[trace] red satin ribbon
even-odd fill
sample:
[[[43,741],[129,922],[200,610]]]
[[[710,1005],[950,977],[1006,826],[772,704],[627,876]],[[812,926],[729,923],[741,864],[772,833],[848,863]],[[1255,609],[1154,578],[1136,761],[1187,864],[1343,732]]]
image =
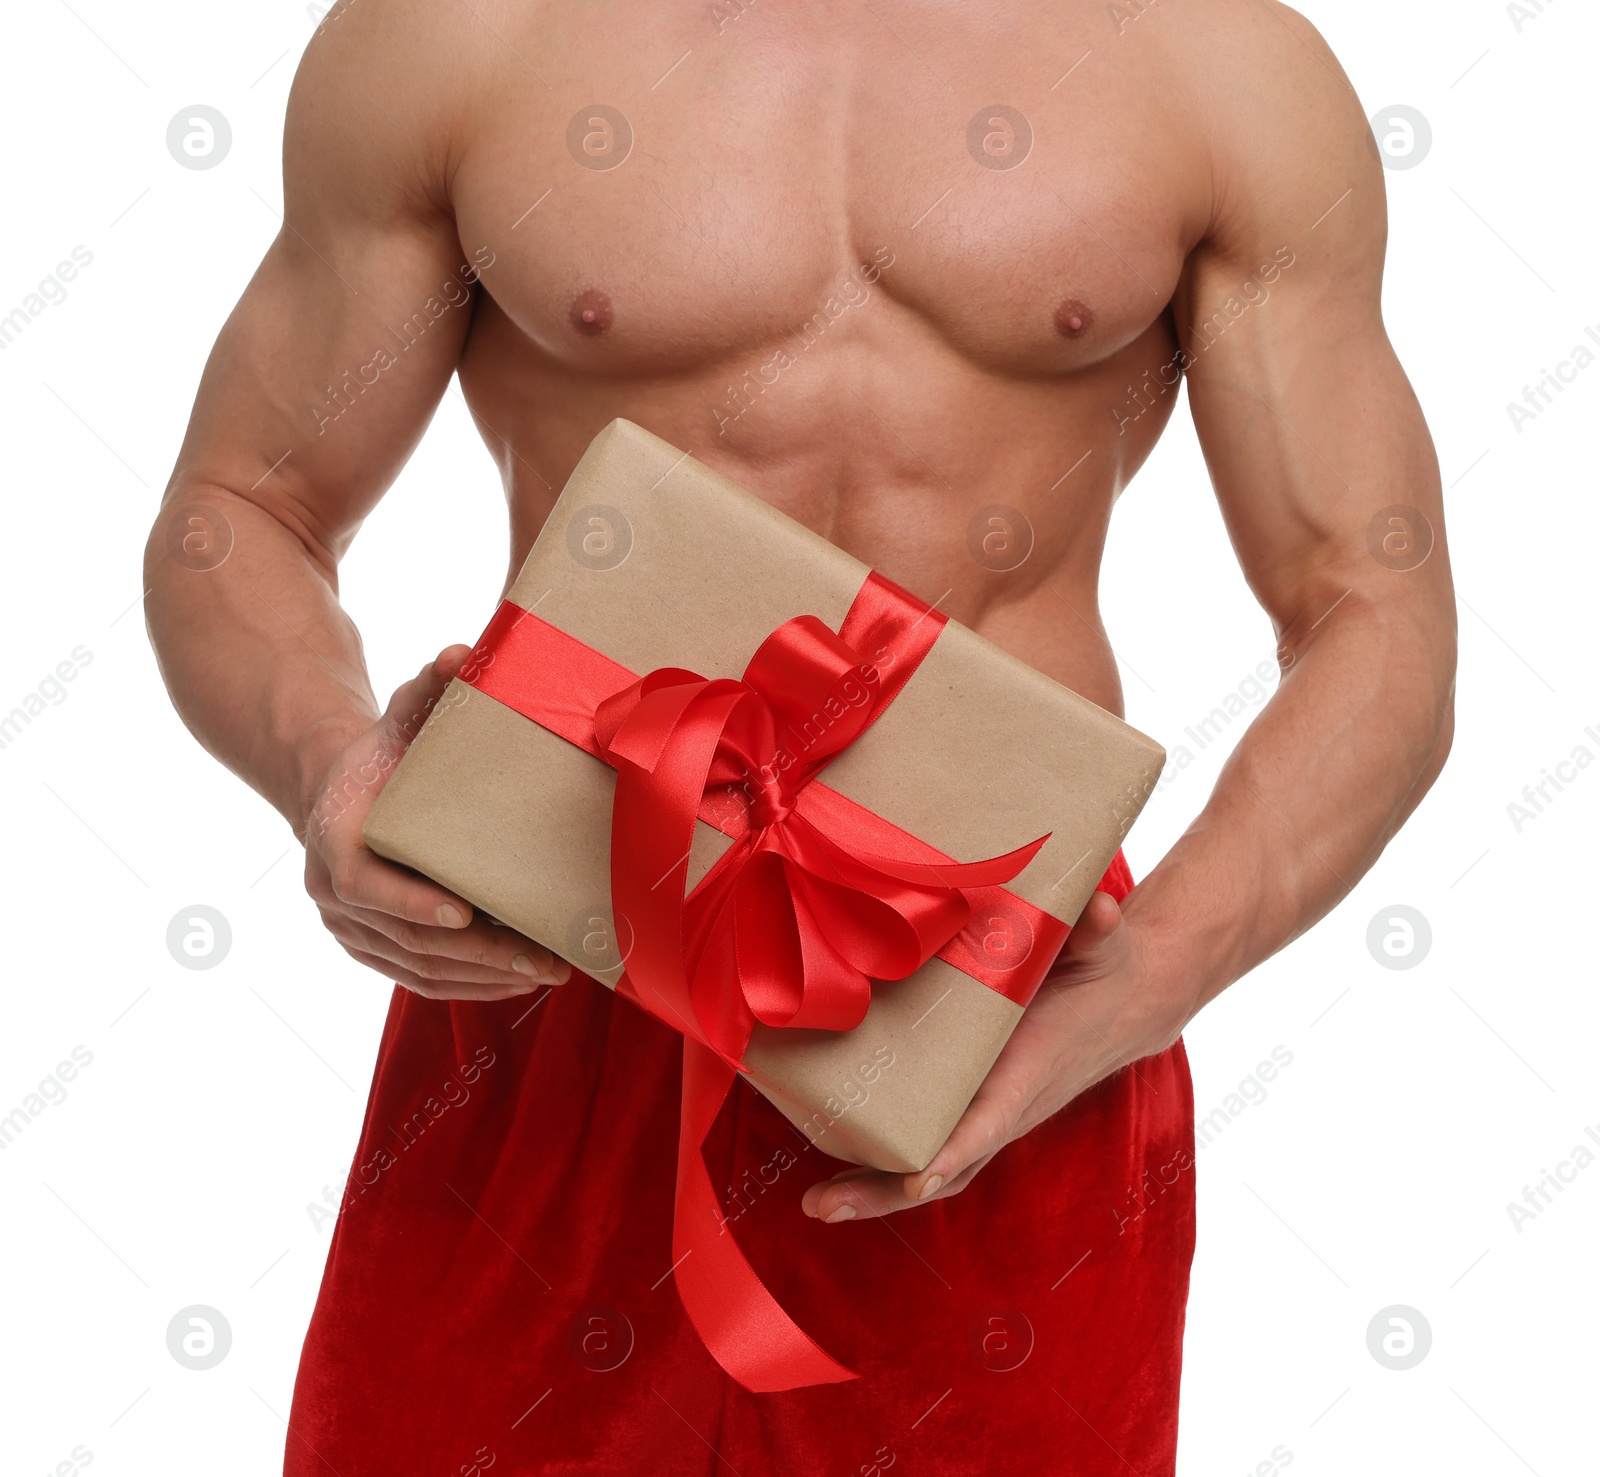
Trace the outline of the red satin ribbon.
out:
[[[875,573],[868,577],[837,634],[812,615],[786,621],[761,645],[738,682],[665,667],[641,678],[511,602],[503,603],[461,674],[463,680],[614,766],[618,773],[612,825],[612,908],[632,938],[620,990],[684,1034],[685,1048],[673,1249],[676,1282],[686,1311],[713,1357],[747,1389],[766,1392],[854,1378],[784,1314],[727,1232],[701,1149],[742,1060],[755,1023],[847,1031],[862,1022],[874,979],[904,979],[937,954],[1025,1006],[1066,938],[1067,926],[1002,889],[1048,838],[998,858],[960,864],[814,779],[817,773],[866,731],[898,694],[944,628],[944,616]],[[686,898],[688,865],[696,818],[718,826],[734,842]]]

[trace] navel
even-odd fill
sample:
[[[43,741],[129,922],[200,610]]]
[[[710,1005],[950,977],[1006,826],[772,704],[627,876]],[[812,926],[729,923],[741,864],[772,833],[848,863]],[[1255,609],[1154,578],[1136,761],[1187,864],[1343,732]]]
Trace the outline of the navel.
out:
[[[575,331],[588,336],[598,336],[604,334],[613,323],[613,311],[610,298],[606,293],[596,288],[587,288],[574,298],[569,315],[569,320]]]
[[[1054,324],[1058,333],[1069,339],[1078,339],[1094,324],[1095,315],[1087,304],[1075,298],[1066,298],[1061,301],[1054,312]]]

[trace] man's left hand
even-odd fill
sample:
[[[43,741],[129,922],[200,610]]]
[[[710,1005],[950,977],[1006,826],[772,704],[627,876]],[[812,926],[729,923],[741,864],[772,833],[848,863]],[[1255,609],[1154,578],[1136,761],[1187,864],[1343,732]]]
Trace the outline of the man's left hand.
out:
[[[1072,930],[1063,952],[951,1135],[926,1168],[909,1176],[854,1167],[807,1189],[801,1204],[807,1214],[829,1222],[883,1215],[961,1192],[1003,1146],[1027,1133],[1097,1082],[1128,1064],[1162,1051],[1176,1041],[1192,1012],[1155,970],[1151,946],[1108,894],[1096,892]]]

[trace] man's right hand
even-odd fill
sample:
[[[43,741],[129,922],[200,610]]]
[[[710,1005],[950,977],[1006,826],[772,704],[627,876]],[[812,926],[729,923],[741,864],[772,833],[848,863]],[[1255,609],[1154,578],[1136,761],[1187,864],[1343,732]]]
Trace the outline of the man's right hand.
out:
[[[467,645],[449,648],[395,692],[381,720],[343,749],[327,772],[305,822],[306,886],[328,929],[351,957],[420,995],[432,999],[499,1000],[570,980],[572,967],[520,933],[477,916],[465,900],[429,880],[378,856],[364,843],[360,831],[370,807],[424,719],[471,652]]]

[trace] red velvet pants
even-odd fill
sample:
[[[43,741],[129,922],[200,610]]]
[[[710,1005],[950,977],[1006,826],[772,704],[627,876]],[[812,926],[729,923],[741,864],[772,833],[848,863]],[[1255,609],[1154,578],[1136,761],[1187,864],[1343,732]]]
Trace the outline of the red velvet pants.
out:
[[[817,1151],[747,1083],[736,1083],[705,1151],[716,1184],[729,1186],[730,1226],[758,1273],[803,1329],[862,1377],[844,1384],[753,1396],[727,1378],[702,1347],[677,1302],[669,1255],[682,1043],[673,1030],[581,975],[568,986],[504,1003],[440,1003],[395,990],[365,1120],[298,1376],[286,1451],[286,1477],[516,1477],[524,1473],[807,1477],[1006,1473],[1157,1477],[1174,1471],[1182,1329],[1194,1232],[1192,1091],[1182,1045],[1119,1072],[995,1157],[963,1193],[882,1219],[823,1225],[800,1212],[801,1192],[843,1166]],[[1121,860],[1101,886],[1120,897],[1129,885]]]

